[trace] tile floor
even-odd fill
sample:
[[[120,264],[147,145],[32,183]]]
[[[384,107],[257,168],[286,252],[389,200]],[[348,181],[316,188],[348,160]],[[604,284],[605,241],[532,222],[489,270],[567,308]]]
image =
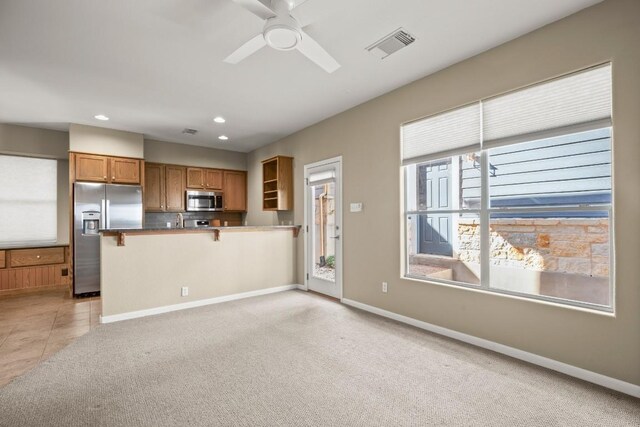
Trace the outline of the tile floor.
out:
[[[6,385],[14,378],[26,372],[53,354],[66,346],[98,325],[101,306],[99,297],[76,299],[69,297],[67,290],[53,290],[18,296],[9,296],[0,298],[0,387]]]

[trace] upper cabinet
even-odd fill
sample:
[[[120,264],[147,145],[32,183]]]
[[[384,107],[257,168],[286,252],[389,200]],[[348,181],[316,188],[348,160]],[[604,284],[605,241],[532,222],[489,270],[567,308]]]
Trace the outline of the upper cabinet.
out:
[[[111,181],[112,183],[131,184],[140,184],[140,160],[125,158],[110,158],[110,167]]]
[[[246,172],[242,171],[224,171],[224,211],[247,211],[247,185]]]
[[[75,179],[78,181],[87,181],[108,182],[109,166],[109,158],[104,156],[85,154],[75,154]]]
[[[169,212],[181,212],[185,210],[185,178],[186,168],[184,167],[167,165],[165,168],[165,182],[166,206],[165,210]]]
[[[247,208],[247,171],[223,170],[189,167],[163,164],[145,163],[144,195],[146,212],[185,212],[185,192],[187,188],[194,189],[223,191],[224,203],[224,211],[237,212],[245,212]]]
[[[187,184],[187,188],[191,188],[204,189],[205,185],[204,174],[204,170],[200,168],[187,168],[186,170]]]
[[[223,190],[223,171],[215,169],[196,168],[190,167],[186,169],[187,179],[187,188],[211,190]]]
[[[145,211],[150,212],[180,212],[185,210],[185,175],[186,169],[184,167],[149,163],[145,165]]]
[[[223,190],[223,173],[221,170],[205,169],[205,188],[213,190]]]
[[[141,169],[142,161],[138,159],[124,158],[120,158],[89,154],[75,153],[71,153],[71,158],[75,163],[75,181],[85,181],[100,182],[120,184],[140,184]]]
[[[145,210],[152,212],[165,211],[165,184],[164,180],[165,172],[165,166],[163,165],[147,163],[145,166],[145,189],[144,193],[145,205]]]
[[[277,156],[262,162],[263,168],[263,210],[268,211],[284,211],[293,209],[293,157]]]

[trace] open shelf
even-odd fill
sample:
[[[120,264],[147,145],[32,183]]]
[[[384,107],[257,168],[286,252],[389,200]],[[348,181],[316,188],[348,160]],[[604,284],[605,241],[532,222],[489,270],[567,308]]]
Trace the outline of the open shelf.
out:
[[[289,210],[293,209],[293,173],[292,164],[293,158],[284,156],[277,156],[263,161],[263,210],[274,211]]]

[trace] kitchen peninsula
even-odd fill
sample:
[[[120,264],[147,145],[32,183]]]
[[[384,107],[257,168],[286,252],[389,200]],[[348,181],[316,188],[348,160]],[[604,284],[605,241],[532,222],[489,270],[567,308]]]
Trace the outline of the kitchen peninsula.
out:
[[[126,229],[126,230],[101,230],[101,272],[102,324],[110,322],[200,306],[239,298],[296,288],[296,249],[299,226],[240,226],[236,227]]]

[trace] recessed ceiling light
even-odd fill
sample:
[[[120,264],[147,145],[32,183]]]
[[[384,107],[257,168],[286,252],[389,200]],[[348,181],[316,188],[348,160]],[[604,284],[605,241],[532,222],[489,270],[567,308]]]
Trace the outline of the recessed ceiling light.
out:
[[[221,135],[217,138],[220,140],[221,140],[225,141],[229,139],[228,137],[224,135]]]
[[[220,116],[218,116],[214,118],[214,122],[219,123],[225,123],[226,121],[227,120]]]
[[[107,121],[110,119],[106,115],[100,114],[94,116],[95,119],[103,121]]]

